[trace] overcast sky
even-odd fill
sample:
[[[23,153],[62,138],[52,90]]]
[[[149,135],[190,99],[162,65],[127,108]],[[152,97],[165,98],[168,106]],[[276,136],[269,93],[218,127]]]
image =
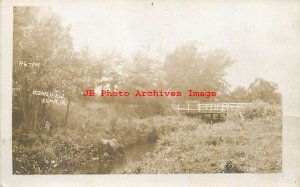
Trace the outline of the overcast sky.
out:
[[[182,1],[181,3],[173,1],[152,1],[143,1],[111,2],[105,1],[101,2],[77,3],[73,2],[65,5],[54,6],[53,10],[61,15],[63,23],[72,26],[71,32],[76,49],[88,46],[95,55],[100,55],[104,51],[115,50],[127,57],[138,51],[145,51],[155,58],[163,59],[169,53],[173,51],[175,47],[194,40],[201,42],[204,50],[216,48],[222,48],[230,52],[236,63],[229,70],[226,78],[234,89],[238,84],[247,87],[256,77],[260,77],[277,82],[281,91],[300,85],[299,75],[300,71],[300,26],[299,1],[287,1],[283,2],[275,1],[249,1],[212,1],[206,2],[202,1]],[[289,83],[288,78],[296,81]]]

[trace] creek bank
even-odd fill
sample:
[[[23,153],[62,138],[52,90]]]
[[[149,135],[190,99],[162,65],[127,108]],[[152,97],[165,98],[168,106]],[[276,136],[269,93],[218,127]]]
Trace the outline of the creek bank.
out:
[[[155,143],[139,143],[124,149],[124,153],[125,153],[123,158],[119,158],[111,162],[110,163],[107,169],[107,172],[111,174],[117,174],[122,173],[122,168],[124,168],[124,166],[128,164],[137,162],[142,160],[145,154],[153,151],[155,147]]]

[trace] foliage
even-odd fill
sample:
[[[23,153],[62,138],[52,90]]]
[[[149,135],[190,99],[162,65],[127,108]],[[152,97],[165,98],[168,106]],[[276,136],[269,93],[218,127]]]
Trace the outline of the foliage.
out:
[[[193,173],[260,173],[281,172],[281,133],[282,127],[281,116],[274,116],[268,119],[264,118],[255,119],[251,121],[247,121],[242,126],[235,122],[230,121],[214,124],[200,123],[195,119],[186,118],[182,119],[175,117],[167,121],[169,124],[177,127],[176,131],[170,131],[164,136],[160,136],[153,151],[145,155],[141,161],[128,163],[123,167],[116,171],[116,173],[137,174],[164,174]]]
[[[252,101],[259,100],[260,100],[266,103],[273,104],[281,104],[281,94],[279,93],[277,84],[271,81],[267,81],[261,78],[257,78],[253,83],[251,83],[248,89],[249,97],[250,97]]]
[[[280,167],[280,153],[278,145],[281,137],[279,119],[281,115],[276,108],[250,108],[245,110],[246,126],[237,127],[236,121],[220,123],[216,125],[205,124],[198,118],[193,119],[182,116],[169,116],[172,100],[164,98],[150,98],[144,97],[132,99],[134,97],[119,98],[108,104],[102,99],[82,97],[82,92],[86,89],[93,89],[98,86],[103,88],[109,84],[111,91],[125,90],[132,91],[136,89],[145,90],[165,90],[167,85],[170,91],[184,91],[192,89],[202,91],[217,91],[219,96],[217,100],[223,100],[229,95],[228,84],[225,80],[226,70],[234,61],[226,51],[219,49],[203,52],[199,52],[196,42],[190,42],[178,47],[175,51],[168,55],[163,62],[153,58],[144,53],[137,53],[130,58],[125,58],[115,52],[104,54],[99,57],[93,56],[87,48],[78,51],[74,51],[72,38],[70,32],[71,27],[64,27],[59,17],[50,8],[40,7],[14,7],[13,72],[13,104],[12,108],[13,116],[13,174],[64,174],[97,173],[97,163],[96,158],[101,150],[97,144],[103,138],[108,139],[115,138],[126,148],[149,141],[157,142],[154,152],[145,156],[145,161],[130,164],[121,172],[130,173],[179,173],[219,172],[221,167],[225,171],[237,170],[243,172],[253,172],[278,171]],[[230,99],[238,102],[259,100],[272,104],[281,102],[281,96],[275,83],[260,79],[256,79],[247,90],[239,86],[232,94]],[[41,103],[42,97],[33,95],[33,90],[52,92],[57,92],[69,101],[67,107]],[[21,61],[28,63],[33,62],[41,64],[38,68],[25,68]],[[44,125],[47,120],[53,125],[51,131],[45,131]],[[261,149],[250,152],[262,144],[267,152]],[[266,132],[266,137],[261,137],[260,132]],[[68,126],[62,127],[67,121],[69,115]],[[265,156],[272,157],[271,161],[267,160]],[[233,146],[229,151],[224,148]]]
[[[228,85],[224,78],[225,74],[225,69],[227,68],[234,62],[230,56],[226,51],[219,49],[209,51],[201,53],[198,52],[197,46],[195,42],[190,42],[177,48],[174,52],[168,55],[165,60],[164,69],[166,73],[166,78],[169,88],[176,90],[189,90],[214,91],[218,92],[218,95],[223,95],[227,93]],[[189,99],[185,98],[182,99]],[[188,98],[191,99],[195,98]]]
[[[97,173],[98,161],[94,158],[98,158],[99,148],[98,144],[102,138],[107,139],[115,138],[122,145],[126,148],[138,144],[147,142],[149,136],[153,131],[154,127],[157,131],[157,136],[161,134],[176,129],[167,123],[161,123],[164,118],[157,118],[135,119],[132,120],[111,118],[110,120],[107,120],[107,115],[102,118],[104,119],[97,122],[91,120],[89,124],[85,127],[81,126],[69,128],[61,127],[56,127],[52,133],[46,133],[43,129],[38,133],[28,130],[24,124],[13,130],[13,172],[16,174],[69,174],[92,173]]]
[[[231,94],[231,99],[230,97],[231,102],[249,102],[249,99],[247,89],[241,86],[238,86]]]
[[[249,120],[256,118],[265,118],[270,117],[279,116],[283,115],[280,113],[282,112],[279,108],[281,107],[271,106],[258,106],[254,107],[250,107],[246,108],[244,112],[243,112],[246,119],[251,119]]]
[[[248,118],[243,126],[233,119],[222,123],[210,124],[204,123],[201,119],[182,116],[155,116],[142,119],[122,117],[118,115],[114,116],[115,110],[108,111],[109,105],[99,107],[96,103],[83,106],[73,104],[70,113],[71,120],[68,128],[56,127],[51,134],[45,132],[41,129],[40,133],[33,132],[22,126],[13,130],[13,173],[18,174],[70,174],[97,173],[98,163],[97,159],[99,150],[98,143],[101,139],[117,139],[126,149],[136,145],[146,143],[155,137],[156,143],[153,153],[146,154],[145,160],[134,163],[129,163],[115,172],[120,173],[186,173],[223,172],[229,172],[233,168],[237,168],[242,172],[271,172],[279,171],[280,167],[281,113],[279,108],[268,108],[263,118],[255,118],[255,114]],[[262,142],[264,149],[256,150]],[[80,125],[86,123],[85,127]],[[73,116],[77,116],[75,121]],[[228,164],[232,160],[232,165]]]
[[[22,121],[27,124],[29,128],[37,129],[38,121],[38,116],[46,117],[46,103],[41,104],[42,97],[33,95],[33,90],[52,92],[58,93],[69,101],[76,101],[81,94],[82,89],[95,81],[92,78],[101,76],[102,66],[94,62],[90,56],[84,52],[74,52],[72,39],[69,33],[71,27],[63,27],[59,18],[50,8],[40,7],[14,7],[14,37],[13,48],[14,52],[13,61],[13,75],[14,85],[13,83],[14,96],[13,100],[15,105],[22,111],[22,115],[18,113],[19,119],[22,116]],[[25,63],[38,63],[41,65],[37,68],[29,68],[23,64],[19,65],[22,60]],[[84,69],[91,72],[83,72]]]
[[[121,55],[116,53],[113,51],[109,53],[105,53],[104,56],[103,54],[100,60],[103,62],[103,77],[100,81],[99,79],[99,84],[102,88],[103,89],[108,89],[112,91],[114,91],[121,85],[124,78],[124,74],[123,69],[126,67],[127,63],[126,59],[121,56]],[[109,86],[108,88],[106,87]]]
[[[16,134],[17,138],[13,139],[13,172],[16,174],[71,174],[83,172],[84,173],[88,173],[93,172],[82,166],[91,165],[92,158],[97,154],[97,144],[92,141],[94,137],[86,133],[83,137],[79,131],[62,130],[60,129],[52,136],[43,133],[39,135],[29,132],[25,134]]]

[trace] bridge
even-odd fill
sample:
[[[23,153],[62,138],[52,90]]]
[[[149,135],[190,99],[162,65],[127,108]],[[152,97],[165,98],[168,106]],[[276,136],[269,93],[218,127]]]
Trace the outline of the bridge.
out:
[[[180,112],[181,113],[186,113],[190,114],[194,113],[203,114],[226,114],[228,110],[233,109],[237,109],[241,110],[247,107],[252,105],[252,103],[186,103],[182,104],[177,104],[177,106],[176,110]]]

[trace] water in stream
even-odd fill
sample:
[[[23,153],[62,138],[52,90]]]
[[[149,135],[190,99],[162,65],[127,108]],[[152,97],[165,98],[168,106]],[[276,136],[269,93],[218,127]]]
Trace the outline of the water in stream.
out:
[[[117,171],[121,169],[128,163],[136,162],[142,160],[144,155],[148,152],[152,152],[155,146],[155,144],[153,143],[145,143],[141,144],[138,144],[126,149],[125,150],[125,157],[124,159],[115,161],[113,165],[112,166],[110,174],[118,173]]]

